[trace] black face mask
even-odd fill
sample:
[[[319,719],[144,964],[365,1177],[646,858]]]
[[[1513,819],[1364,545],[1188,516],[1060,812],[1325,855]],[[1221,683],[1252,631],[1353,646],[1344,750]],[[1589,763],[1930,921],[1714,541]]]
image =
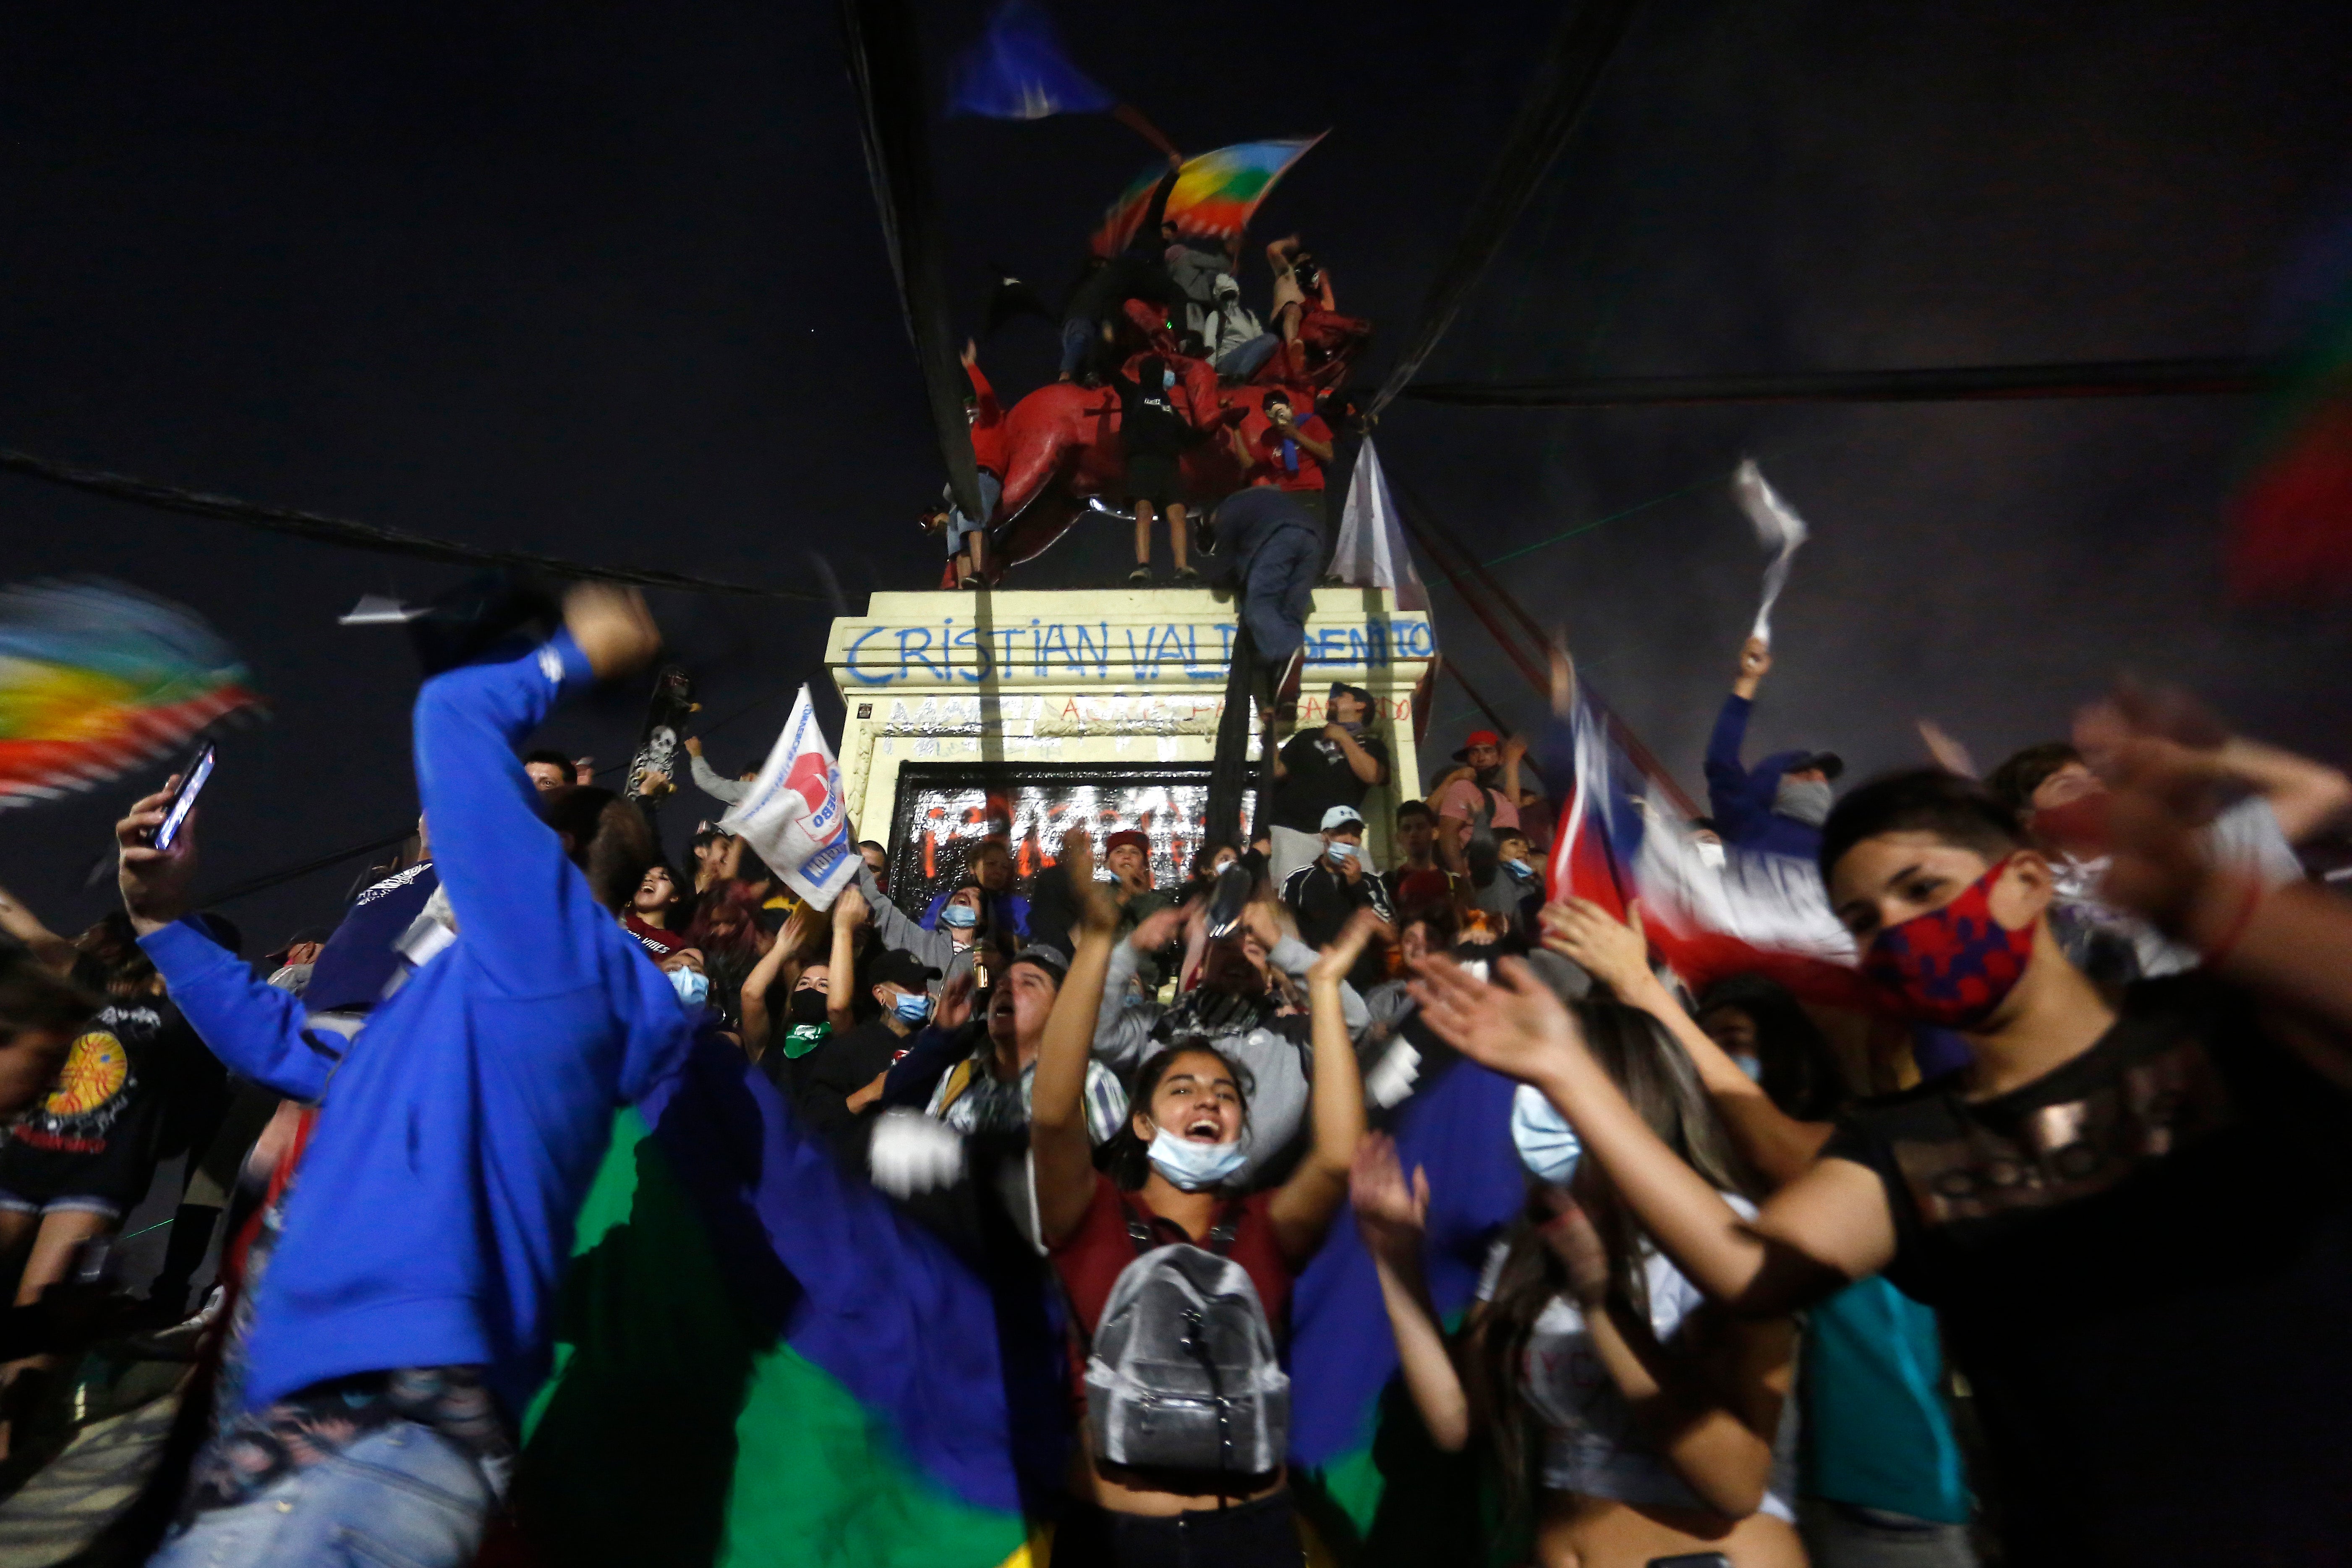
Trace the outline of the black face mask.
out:
[[[1503,769],[1499,763],[1476,771],[1476,780],[1483,788],[1498,788],[1502,781]]]
[[[793,993],[788,1002],[786,1012],[788,1022],[794,1024],[817,1024],[826,1021],[828,1001],[826,993],[813,989],[802,989]]]

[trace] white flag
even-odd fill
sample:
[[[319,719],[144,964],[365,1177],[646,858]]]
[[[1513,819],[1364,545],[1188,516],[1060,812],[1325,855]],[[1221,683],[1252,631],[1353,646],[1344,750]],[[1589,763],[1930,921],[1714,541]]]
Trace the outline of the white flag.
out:
[[[1786,584],[1793,554],[1810,535],[1805,524],[1773,490],[1752,458],[1742,461],[1732,484],[1734,498],[1751,521],[1762,547],[1772,554],[1765,571],[1761,604],[1751,635],[1769,645],[1770,638],[1769,613]]]
[[[853,882],[861,859],[852,837],[835,760],[814,716],[808,687],[800,689],[789,720],[749,793],[719,819],[722,830],[741,836],[766,864],[814,909],[827,910],[842,889]]]
[[[1348,585],[1392,589],[1399,608],[1424,612],[1430,607],[1427,593],[1415,570],[1402,533],[1395,503],[1390,494],[1370,437],[1360,444],[1343,507],[1339,532],[1330,572]]]

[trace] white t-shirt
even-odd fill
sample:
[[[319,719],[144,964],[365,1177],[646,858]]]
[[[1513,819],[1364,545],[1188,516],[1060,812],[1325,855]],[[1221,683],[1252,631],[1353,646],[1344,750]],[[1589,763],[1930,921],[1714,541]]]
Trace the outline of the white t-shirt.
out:
[[[2054,863],[2057,899],[2079,921],[2119,935],[2132,945],[2142,977],[2150,978],[2187,972],[2202,963],[2195,950],[2168,939],[2139,916],[2106,903],[2102,890],[2110,858],[2062,856]],[[2266,799],[2252,795],[2220,812],[2205,829],[2207,855],[2216,865],[2257,875],[2273,889],[2304,879],[2304,870]]]
[[[1630,1409],[1594,1351],[1580,1305],[1564,1293],[1548,1302],[1528,1340],[1524,1371],[1526,1396],[1548,1427],[1542,1456],[1540,1484],[1548,1489],[1641,1505],[1709,1509],[1666,1461],[1633,1436]],[[1671,1342],[1685,1317],[1705,1299],[1661,1253],[1643,1243],[1645,1285],[1653,1331],[1662,1343]],[[1771,1479],[1759,1512],[1793,1523],[1796,1489],[1797,1403],[1792,1394],[1784,1405],[1780,1428],[1775,1438]],[[1507,1236],[1491,1248],[1476,1289],[1479,1301],[1490,1301],[1509,1247]],[[1738,1194],[1725,1193],[1723,1197],[1745,1220],[1755,1218],[1756,1206]]]

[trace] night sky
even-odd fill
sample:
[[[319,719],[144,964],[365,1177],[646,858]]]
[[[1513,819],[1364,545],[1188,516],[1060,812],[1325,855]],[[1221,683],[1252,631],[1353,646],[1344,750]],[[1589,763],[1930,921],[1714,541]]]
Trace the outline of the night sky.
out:
[[[16,12],[0,65],[0,445],[470,542],[803,586],[821,553],[850,596],[936,583],[938,557],[911,518],[939,483],[919,386],[883,254],[830,5],[585,4],[520,6],[41,5]],[[1791,370],[2238,353],[2275,343],[2296,259],[2352,209],[2352,10],[2294,3],[1659,4],[1638,16],[1586,121],[1425,374],[1432,380]],[[2338,692],[2352,614],[2229,612],[2220,600],[2221,516],[2259,410],[2242,398],[1888,407],[1489,413],[1399,404],[1378,434],[1386,464],[1506,571],[1528,604],[1563,616],[1588,672],[1688,783],[1751,610],[1760,557],[1720,482],[1750,452],[1815,529],[1785,600],[1755,743],[1835,745],[1863,772],[1918,759],[1913,719],[1934,715],[1990,761],[2053,732],[2119,668],[2189,684],[2267,739],[2352,759],[2352,721]],[[1370,382],[1405,336],[1557,13],[1549,5],[1059,4],[1071,52],[1186,147],[1330,129],[1260,214],[1258,241],[1303,227],[1330,268],[1341,308],[1380,322]],[[184,600],[236,643],[274,705],[272,722],[232,738],[206,804],[205,879],[216,887],[396,829],[415,810],[405,729],[416,674],[398,635],[332,624],[362,592],[428,595],[458,572],[142,510],[0,476],[0,576],[98,571]],[[1059,296],[1099,209],[1152,155],[1105,118],[953,123],[936,141],[960,313],[973,320],[990,260]],[[765,751],[799,679],[821,678],[825,608],[656,595],[674,654],[698,675],[722,768]],[[106,907],[80,884],[133,780],[0,818],[0,879],[67,930]],[[253,952],[332,912],[356,864],[232,905]],[[1486,690],[1532,718],[1532,700],[1450,592],[1437,591],[1441,642]],[[1124,570],[1125,528],[1078,528],[1014,585],[1100,584]],[[619,762],[638,723],[635,694],[560,715],[551,742]],[[1051,374],[1051,328],[1025,321],[983,346],[983,363],[1010,396]],[[978,31],[982,5],[923,5],[933,75]],[[1448,751],[1472,714],[1442,686],[1431,743]],[[1244,294],[1262,311],[1267,276],[1254,253]],[[667,813],[680,841],[701,804]]]

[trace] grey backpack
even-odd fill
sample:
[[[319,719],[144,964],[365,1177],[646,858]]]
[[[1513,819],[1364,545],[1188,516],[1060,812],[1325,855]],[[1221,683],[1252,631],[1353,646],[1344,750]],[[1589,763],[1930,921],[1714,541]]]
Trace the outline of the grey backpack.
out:
[[[1212,1229],[1207,1248],[1185,1243],[1160,1245],[1130,1208],[1128,1227],[1138,1254],[1114,1283],[1089,1352],[1086,1375],[1089,1429],[1095,1456],[1116,1465],[1251,1474],[1270,1472],[1285,1462],[1289,1407],[1289,1379],[1280,1366],[1265,1310],[1245,1270],[1225,1255],[1234,1239],[1235,1205]]]

